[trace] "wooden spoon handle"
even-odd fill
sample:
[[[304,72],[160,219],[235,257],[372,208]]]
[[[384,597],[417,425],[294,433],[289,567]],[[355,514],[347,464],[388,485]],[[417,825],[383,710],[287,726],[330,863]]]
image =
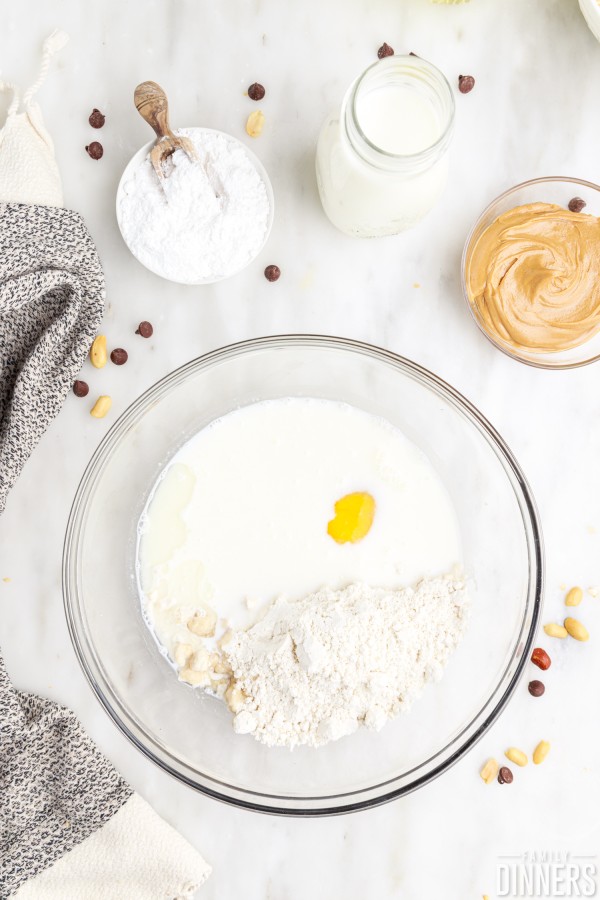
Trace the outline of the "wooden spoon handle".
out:
[[[144,120],[152,127],[158,138],[174,137],[169,125],[168,114],[168,101],[164,90],[156,83],[152,81],[145,81],[136,87],[134,93],[134,102],[137,110]]]

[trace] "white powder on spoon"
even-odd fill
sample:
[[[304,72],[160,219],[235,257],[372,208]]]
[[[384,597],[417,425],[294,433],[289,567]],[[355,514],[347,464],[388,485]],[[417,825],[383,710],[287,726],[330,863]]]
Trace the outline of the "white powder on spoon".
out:
[[[361,725],[378,730],[401,711],[408,710],[428,682],[441,679],[443,667],[464,633],[468,606],[463,581],[449,576],[424,579],[413,589],[388,590],[357,583],[337,592],[327,588],[296,601],[277,599],[258,623],[245,631],[235,631],[223,651],[234,672],[236,696],[234,728],[238,733],[251,733],[264,744],[292,747],[303,744],[319,746],[353,732]]]
[[[191,283],[222,278],[239,271],[258,254],[266,237],[270,214],[270,204],[265,184],[244,146],[233,137],[206,129],[194,128],[176,132],[190,138],[197,152],[198,160],[193,162],[181,149],[175,152],[164,166],[168,176],[159,181],[148,156],[134,169],[123,183],[119,206],[119,222],[124,239],[137,259],[154,272],[174,281]]]

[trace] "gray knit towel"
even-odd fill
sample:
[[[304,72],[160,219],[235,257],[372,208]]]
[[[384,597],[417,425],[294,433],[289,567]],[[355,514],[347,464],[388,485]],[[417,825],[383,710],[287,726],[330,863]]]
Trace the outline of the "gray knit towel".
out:
[[[8,897],[24,882],[54,862],[110,819],[132,794],[131,789],[96,749],[71,711],[36,696],[15,691],[10,682],[0,656],[0,898]]]
[[[61,208],[0,203],[0,513],[4,508],[8,492],[44,431],[59,411],[95,336],[103,313],[105,291],[103,273],[95,246],[79,214]]]
[[[71,711],[51,701],[13,689],[0,656],[0,898],[19,900],[172,900],[191,896],[209,875],[210,868],[197,851],[163,820],[128,786],[90,740]]]

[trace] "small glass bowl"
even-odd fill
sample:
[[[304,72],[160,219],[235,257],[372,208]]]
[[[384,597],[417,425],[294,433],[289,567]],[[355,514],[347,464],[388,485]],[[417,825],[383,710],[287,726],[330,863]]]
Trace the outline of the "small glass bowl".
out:
[[[586,202],[585,213],[600,217],[600,186],[590,182],[568,177],[553,176],[540,178],[521,183],[504,192],[487,206],[468,235],[463,252],[461,266],[462,287],[465,300],[476,323],[491,343],[511,358],[535,367],[560,370],[578,367],[597,361],[600,357],[600,331],[577,347],[562,351],[546,353],[519,349],[490,335],[476,307],[469,298],[466,274],[473,248],[483,232],[498,216],[520,205],[538,202],[553,203],[566,208],[573,197],[580,197]]]

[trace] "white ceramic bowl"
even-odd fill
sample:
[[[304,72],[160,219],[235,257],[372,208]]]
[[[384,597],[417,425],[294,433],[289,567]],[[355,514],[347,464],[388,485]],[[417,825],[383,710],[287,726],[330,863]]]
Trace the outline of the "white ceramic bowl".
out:
[[[600,4],[595,0],[579,0],[580,9],[590,29],[596,38],[596,39],[600,41]]]
[[[255,154],[244,144],[233,136],[215,129],[193,127],[199,130],[216,134],[221,134],[229,140],[235,141],[244,151],[252,163],[265,185],[270,208],[268,224],[264,239],[257,253],[240,268],[233,270],[222,276],[200,280],[181,280],[168,277],[157,267],[153,267],[138,257],[126,239],[122,225],[120,207],[125,183],[133,171],[147,155],[155,142],[153,140],[147,143],[136,152],[127,165],[122,175],[118,186],[116,198],[116,216],[120,231],[124,241],[135,258],[150,271],[166,280],[178,283],[194,285],[209,284],[225,280],[243,270],[257,257],[264,247],[269,237],[272,227],[274,215],[274,195],[271,182],[264,166]]]

